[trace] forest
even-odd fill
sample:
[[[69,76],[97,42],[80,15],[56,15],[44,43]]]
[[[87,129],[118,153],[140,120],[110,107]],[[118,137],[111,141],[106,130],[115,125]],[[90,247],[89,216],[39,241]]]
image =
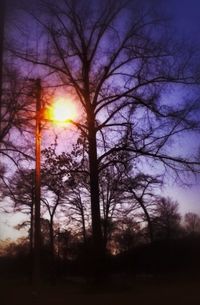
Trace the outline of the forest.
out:
[[[199,72],[199,46],[192,41],[184,39],[176,34],[165,3],[161,1],[90,0],[35,0],[30,3],[26,1],[0,0],[0,6],[0,214],[0,219],[7,215],[21,215],[22,220],[14,229],[25,231],[24,235],[16,240],[1,240],[0,245],[0,260],[1,278],[10,278],[33,285],[36,295],[43,283],[85,283],[98,290],[102,283],[117,289],[130,286],[130,278],[139,278],[145,287],[145,281],[174,274],[180,276],[184,274],[199,280],[200,264],[200,215],[192,211],[188,201],[188,211],[183,215],[180,202],[165,193],[165,188],[174,185],[189,187],[199,181],[200,165],[199,134],[200,127]]]

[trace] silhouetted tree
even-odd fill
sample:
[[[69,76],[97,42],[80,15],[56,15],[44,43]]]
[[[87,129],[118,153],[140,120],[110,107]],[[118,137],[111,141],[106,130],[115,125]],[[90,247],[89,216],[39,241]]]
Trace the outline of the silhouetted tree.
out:
[[[66,185],[62,180],[62,176],[55,175],[53,172],[49,171],[46,165],[42,167],[42,184],[43,188],[42,197],[42,201],[44,205],[46,208],[49,218],[49,233],[50,247],[50,251],[52,255],[53,258],[54,256],[54,221],[56,214],[56,213],[60,206],[63,202],[64,198],[64,194],[67,193],[68,189]],[[47,165],[47,162],[43,162],[46,163]]]
[[[55,145],[44,150],[44,155],[46,158],[44,173],[44,183],[48,188],[52,192],[56,195],[56,200],[57,204],[54,207],[54,213],[57,206],[61,205],[60,213],[63,214],[67,218],[73,219],[73,225],[74,229],[80,231],[80,223],[81,225],[81,233],[83,237],[85,244],[87,239],[86,232],[86,226],[88,226],[88,220],[86,221],[88,210],[88,195],[89,197],[88,188],[89,187],[88,180],[88,173],[84,165],[83,149],[79,142],[80,140],[78,139],[77,143],[73,145],[72,150],[67,153],[57,154]]]
[[[154,213],[156,194],[156,189],[161,186],[162,182],[160,178],[149,175],[141,173],[136,174],[135,176],[131,176],[129,172],[129,174],[123,182],[122,188],[123,188],[125,192],[132,195],[130,202],[132,203],[135,210],[135,206],[141,209],[142,213],[140,213],[140,215],[148,225],[148,238],[152,242],[154,238],[154,235],[152,221],[152,217],[154,217]],[[129,208],[131,212],[131,205],[130,203],[129,207]]]
[[[70,231],[66,230],[58,230],[57,233],[57,257],[64,260],[68,259],[70,256],[70,244],[72,237],[72,235]]]
[[[16,137],[21,136],[23,131],[27,131],[27,127],[30,127],[31,121],[33,118],[32,108],[33,100],[31,97],[31,91],[30,84],[27,78],[23,76],[19,68],[19,64],[14,63],[8,51],[8,45],[14,47],[14,42],[12,32],[15,32],[16,26],[15,22],[13,22],[16,11],[15,1],[11,0],[1,0],[0,3],[0,154],[2,161],[6,163],[8,159],[14,164],[18,166],[22,158],[28,158],[30,153],[27,153],[28,148],[24,148],[26,140],[24,136],[22,140],[23,144],[19,142],[15,141]],[[7,184],[5,175],[0,177],[5,184]]]
[[[186,233],[192,235],[196,234],[200,234],[200,219],[199,215],[198,215],[195,213],[189,212],[185,214],[184,219],[184,226],[185,224]]]
[[[3,249],[2,254],[7,257],[15,257],[19,256],[23,257],[29,254],[29,243],[25,237],[21,237],[14,241],[12,241],[8,240],[3,243],[2,247]]]
[[[22,170],[16,172],[10,179],[8,187],[4,192],[4,196],[6,196],[10,197],[11,201],[13,204],[14,208],[14,212],[18,212],[19,211],[28,215],[29,220],[26,221],[20,224],[19,223],[18,229],[26,227],[28,227],[29,234],[30,248],[30,252],[32,251],[33,247],[33,233],[34,211],[34,192],[35,188],[34,181],[34,172],[33,170],[25,169],[20,169]]]
[[[178,211],[178,203],[169,198],[161,197],[157,199],[154,219],[153,217],[152,222],[154,233],[155,240],[156,239],[165,239],[167,240],[172,239],[178,237],[181,230],[180,223],[181,217]]]
[[[113,235],[114,244],[111,250],[116,254],[117,253],[128,251],[141,243],[142,239],[142,232],[141,228],[140,223],[132,219],[132,218],[127,217],[123,219],[116,221],[115,228]]]
[[[128,200],[124,191],[121,187],[124,177],[124,173],[125,169],[124,165],[120,166],[111,165],[107,167],[101,171],[99,176],[100,196],[100,203],[102,218],[102,226],[103,238],[104,248],[106,251],[107,243],[111,240],[112,232],[115,226],[114,223],[117,218],[120,217],[120,213],[123,209],[123,203],[127,204]],[[124,162],[125,165],[125,159]],[[127,166],[127,161],[126,164]]]
[[[176,106],[164,102],[163,96],[169,88],[175,89],[177,84],[196,84],[192,70],[192,60],[176,45],[167,35],[160,23],[161,19],[151,10],[149,5],[145,6],[141,3],[133,1],[76,1],[64,0],[56,3],[50,1],[41,1],[41,5],[32,14],[46,35],[43,41],[43,46],[40,53],[30,45],[28,49],[22,50],[15,48],[15,55],[35,65],[40,65],[48,75],[55,75],[53,79],[48,79],[54,86],[61,85],[73,95],[79,104],[83,114],[81,122],[74,122],[86,138],[87,144],[89,180],[90,186],[92,228],[94,257],[98,260],[103,256],[103,240],[101,226],[99,177],[100,171],[110,164],[120,162],[125,150],[131,154],[132,162],[137,162],[145,160],[153,160],[154,164],[161,163],[163,170],[170,169],[177,174],[180,169],[190,171],[199,170],[199,162],[176,153],[174,149],[168,150],[169,141],[178,134],[189,129],[194,129],[197,125],[192,116],[196,104],[192,100],[185,103],[177,101]]]

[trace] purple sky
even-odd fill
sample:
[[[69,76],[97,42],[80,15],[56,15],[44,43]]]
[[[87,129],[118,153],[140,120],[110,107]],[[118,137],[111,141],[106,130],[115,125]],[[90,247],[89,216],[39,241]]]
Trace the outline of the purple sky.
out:
[[[160,4],[163,6],[164,10],[172,15],[173,18],[173,22],[176,27],[176,35],[182,38],[183,40],[190,41],[191,45],[195,46],[200,49],[200,0],[167,0],[169,1],[160,0]],[[174,185],[173,182],[163,190],[164,194],[168,195],[172,197],[177,200],[181,204],[180,207],[181,213],[183,214],[188,211],[193,211],[200,214],[200,188],[198,180],[190,187],[184,188]],[[0,240],[8,237],[12,238],[16,238],[17,234],[12,228],[13,224],[16,224],[22,216],[10,216],[8,215],[4,217],[0,216]],[[198,140],[200,145],[199,137],[195,137],[192,139],[190,139],[190,148],[195,142],[195,145]]]

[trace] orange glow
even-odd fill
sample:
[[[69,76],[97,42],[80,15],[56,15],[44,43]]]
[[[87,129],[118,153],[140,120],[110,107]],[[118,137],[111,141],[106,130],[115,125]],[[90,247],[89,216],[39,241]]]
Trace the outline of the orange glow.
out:
[[[49,107],[48,112],[48,119],[53,121],[57,123],[66,123],[71,121],[69,120],[73,120],[77,116],[76,109],[74,105],[71,101],[64,98],[58,98],[53,104],[53,105]]]

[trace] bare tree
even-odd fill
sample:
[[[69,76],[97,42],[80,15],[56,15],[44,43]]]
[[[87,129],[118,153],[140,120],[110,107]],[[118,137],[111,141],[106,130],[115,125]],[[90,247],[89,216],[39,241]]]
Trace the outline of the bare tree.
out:
[[[103,256],[103,241],[101,227],[99,180],[99,175],[102,170],[111,163],[121,162],[121,153],[126,150],[131,154],[133,162],[153,160],[154,164],[161,163],[164,170],[171,169],[178,175],[179,171],[199,171],[199,160],[187,158],[184,154],[179,156],[175,151],[167,149],[169,142],[179,133],[196,128],[197,124],[193,118],[193,110],[197,107],[193,101],[185,103],[178,101],[175,106],[163,101],[163,96],[170,87],[175,89],[177,84],[192,85],[197,83],[191,71],[191,62],[188,54],[180,54],[180,50],[167,35],[162,26],[163,18],[150,9],[149,5],[141,9],[140,3],[136,1],[76,1],[64,0],[56,3],[49,1],[42,1],[39,7],[41,14],[37,11],[32,11],[32,15],[41,27],[45,36],[41,52],[32,48],[23,50],[19,48],[14,50],[16,55],[34,65],[40,65],[46,73],[50,75],[54,74],[53,78],[49,77],[49,81],[55,86],[61,85],[76,97],[82,111],[83,117],[81,122],[73,122],[81,131],[87,139],[87,149],[89,160],[90,191],[94,257],[98,260]]]
[[[34,192],[35,188],[34,183],[34,174],[33,170],[27,169],[20,170],[22,171],[15,172],[11,178],[10,179],[6,189],[4,186],[4,193],[3,191],[4,197],[8,196],[11,200],[13,207],[14,212],[19,212],[19,211],[27,215],[28,215],[28,220],[23,222],[19,224],[17,228],[20,229],[26,227],[28,227],[29,236],[30,252],[31,253],[32,253],[34,241],[33,238],[33,234],[34,212]]]
[[[136,246],[141,243],[142,232],[141,227],[139,222],[135,221],[132,217],[130,219],[128,216],[116,221],[116,222],[114,226],[113,238],[114,244],[113,249],[111,247],[111,251],[114,250],[113,252],[116,254],[121,252],[128,251]]]
[[[157,197],[156,192],[156,191],[162,184],[162,180],[158,177],[154,177],[154,176],[141,173],[139,173],[134,176],[132,176],[129,174],[123,182],[122,187],[124,191],[132,195],[131,200],[128,207],[129,211],[129,214],[132,210],[132,200],[135,208],[135,204],[136,202],[137,210],[141,208],[142,212],[142,214],[140,211],[140,215],[148,225],[148,237],[152,243],[153,239],[154,241],[154,235],[152,221],[152,217],[154,217],[156,197]]]
[[[180,232],[180,223],[181,217],[178,211],[178,203],[173,201],[173,200],[168,197],[169,198],[167,198],[162,197],[157,200],[157,206],[155,210],[155,215],[152,221],[155,239],[165,239],[167,240],[172,239],[178,236]]]
[[[54,228],[55,217],[59,210],[60,206],[64,204],[65,197],[68,191],[68,189],[65,184],[62,180],[62,175],[61,177],[57,175],[55,176],[51,171],[51,173],[43,167],[42,174],[42,187],[42,197],[41,199],[48,213],[49,219],[49,232],[50,248],[50,252],[52,256],[53,259],[54,257],[55,248],[54,243],[54,239],[55,235]]]
[[[122,168],[120,171],[120,167],[110,166],[101,171],[99,177],[100,193],[100,197],[102,220],[102,227],[103,235],[104,249],[106,249],[107,243],[111,237],[112,233],[113,223],[119,214],[119,211],[123,202],[126,202],[126,198],[124,193],[120,186],[121,186],[123,179],[124,174]]]
[[[73,220],[74,231],[77,226],[79,232],[81,223],[81,232],[85,245],[87,240],[86,231],[86,226],[89,226],[88,215],[88,199],[89,195],[88,188],[88,173],[84,163],[86,162],[82,145],[80,145],[80,139],[78,139],[77,143],[73,145],[72,149],[70,152],[58,154],[56,152],[57,145],[53,145],[43,151],[43,153],[46,159],[44,163],[45,165],[43,168],[43,184],[49,188],[47,189],[55,194],[57,205],[54,204],[54,208],[52,212],[56,210],[58,205],[61,205],[60,213]]]
[[[8,45],[14,44],[12,40],[11,33],[15,26],[12,22],[12,19],[16,11],[16,7],[13,0],[2,0],[0,3],[0,145],[0,153],[1,157],[8,158],[17,165],[17,154],[21,152],[23,156],[23,150],[21,146],[14,141],[12,141],[15,136],[25,130],[27,131],[27,127],[30,126],[31,121],[33,118],[33,93],[33,85],[29,81],[21,72],[17,63],[13,61],[8,51]],[[11,155],[14,151],[16,156]]]
[[[196,233],[200,233],[200,219],[199,215],[198,215],[195,213],[189,212],[185,214],[184,219],[185,227],[186,229],[186,233],[193,235]]]

